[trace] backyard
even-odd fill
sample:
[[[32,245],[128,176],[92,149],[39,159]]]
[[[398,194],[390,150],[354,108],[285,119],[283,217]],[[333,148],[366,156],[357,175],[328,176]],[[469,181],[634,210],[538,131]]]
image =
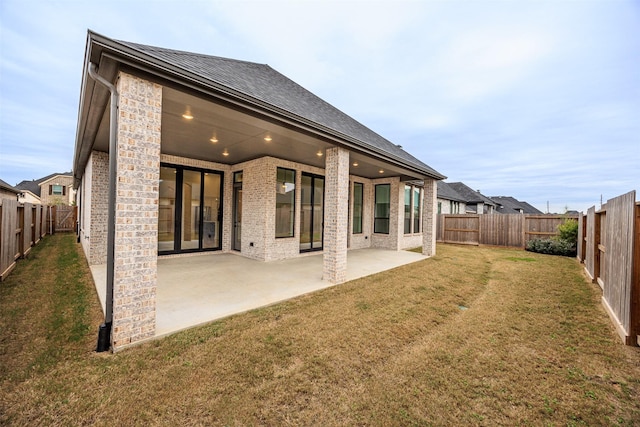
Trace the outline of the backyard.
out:
[[[439,244],[435,257],[278,304],[231,317],[112,354],[94,352],[101,312],[88,267],[73,234],[47,236],[0,286],[0,425],[523,425],[640,425],[640,349],[622,345],[600,303],[600,289],[586,280],[582,266],[574,259],[514,250]]]

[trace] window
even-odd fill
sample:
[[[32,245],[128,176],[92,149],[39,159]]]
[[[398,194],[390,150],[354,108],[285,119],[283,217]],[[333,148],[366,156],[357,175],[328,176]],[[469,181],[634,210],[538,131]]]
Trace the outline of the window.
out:
[[[421,215],[421,199],[422,189],[412,185],[405,185],[404,194],[404,234],[420,233]]]
[[[49,194],[52,195],[64,196],[66,192],[65,190],[66,190],[65,186],[57,184],[52,184],[54,185],[49,185]]]
[[[442,213],[442,202],[438,202],[437,205],[437,213],[440,214]]]
[[[284,237],[294,237],[295,194],[295,171],[282,168],[277,168],[276,197],[276,214],[275,235],[277,238]]]
[[[404,193],[404,234],[411,234],[411,203],[412,187],[405,184]]]
[[[413,233],[420,233],[421,215],[421,202],[422,196],[421,198],[422,190],[418,187],[413,187]]]
[[[362,234],[362,226],[363,218],[362,214],[363,206],[363,183],[354,183],[353,196],[353,234]]]
[[[375,204],[374,227],[374,233],[378,233],[389,234],[390,202],[390,184],[380,184],[375,186]]]

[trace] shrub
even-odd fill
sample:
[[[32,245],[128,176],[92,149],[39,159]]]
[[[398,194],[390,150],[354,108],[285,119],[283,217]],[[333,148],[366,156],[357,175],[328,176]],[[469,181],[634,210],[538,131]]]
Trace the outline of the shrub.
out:
[[[578,221],[571,219],[567,219],[557,227],[558,231],[558,235],[550,239],[534,239],[527,242],[526,249],[528,251],[545,254],[568,256],[577,256]]]
[[[578,232],[578,221],[571,219],[567,219],[562,223],[557,228],[559,234],[557,239],[569,242],[573,244],[577,244]]]
[[[568,256],[576,256],[577,252],[576,249],[576,245],[565,240],[555,239],[534,239],[527,242],[526,249],[528,251],[545,254]]]

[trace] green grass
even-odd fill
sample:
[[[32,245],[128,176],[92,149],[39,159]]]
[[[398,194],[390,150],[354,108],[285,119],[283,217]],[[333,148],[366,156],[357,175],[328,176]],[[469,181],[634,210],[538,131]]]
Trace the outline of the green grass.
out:
[[[637,425],[640,418],[640,350],[622,346],[599,302],[599,288],[585,281],[581,266],[573,259],[491,248],[439,245],[436,257],[176,334],[110,355],[93,353],[101,313],[84,259],[71,235],[47,237],[0,287],[0,423],[18,425],[561,425]]]

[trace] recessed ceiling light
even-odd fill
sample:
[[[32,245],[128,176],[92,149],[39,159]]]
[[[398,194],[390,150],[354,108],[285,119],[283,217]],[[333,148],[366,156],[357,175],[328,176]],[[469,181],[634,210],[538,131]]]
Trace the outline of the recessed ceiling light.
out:
[[[323,156],[323,152],[321,150],[317,150],[319,151],[315,154],[319,157],[322,157]]]
[[[212,136],[212,138],[210,138],[210,142],[215,144],[216,143],[218,142],[218,138],[217,140],[216,136]]]
[[[264,137],[264,139],[267,143],[268,142],[272,141],[272,138],[268,135]]]
[[[187,120],[191,120],[194,118],[192,114],[191,113],[190,106],[187,106],[186,109],[185,113],[182,116],[183,118]]]
[[[358,162],[353,162],[353,166],[356,167],[358,166]]]
[[[384,171],[385,170],[381,169],[379,171],[380,174],[384,173]]]
[[[222,153],[223,156],[229,156],[229,153],[227,149],[225,149]]]

